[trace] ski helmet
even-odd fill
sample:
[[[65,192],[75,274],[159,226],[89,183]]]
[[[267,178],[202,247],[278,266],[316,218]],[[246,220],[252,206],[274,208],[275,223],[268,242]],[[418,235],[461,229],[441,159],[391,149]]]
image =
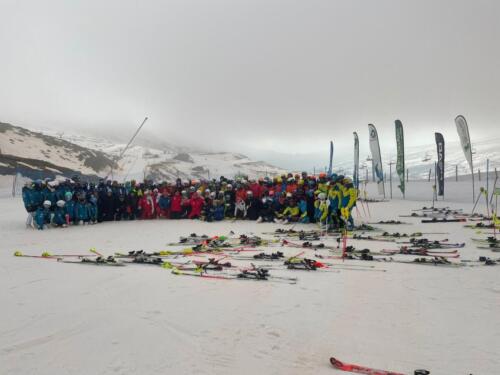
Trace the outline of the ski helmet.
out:
[[[58,200],[57,203],[56,203],[59,208],[63,208],[65,205],[65,201],[63,200]]]
[[[43,205],[46,209],[47,208],[51,207],[51,201],[47,200],[46,199],[43,203]]]

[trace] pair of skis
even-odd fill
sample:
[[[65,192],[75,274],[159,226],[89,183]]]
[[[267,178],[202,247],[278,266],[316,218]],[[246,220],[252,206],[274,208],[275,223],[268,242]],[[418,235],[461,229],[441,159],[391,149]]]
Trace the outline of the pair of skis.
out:
[[[403,373],[385,370],[381,370],[359,365],[350,363],[343,362],[331,356],[330,361],[333,367],[339,370],[348,372],[369,375],[405,375]],[[414,375],[429,375],[430,373],[429,371],[421,369],[414,371]]]
[[[291,284],[296,284],[298,279],[296,278],[275,276],[269,274],[268,270],[260,268],[248,269],[243,270],[236,274],[208,274],[202,270],[198,271],[185,271],[178,268],[174,268],[171,272],[175,275],[189,276],[213,279],[224,280],[245,280],[262,281],[279,282]]]

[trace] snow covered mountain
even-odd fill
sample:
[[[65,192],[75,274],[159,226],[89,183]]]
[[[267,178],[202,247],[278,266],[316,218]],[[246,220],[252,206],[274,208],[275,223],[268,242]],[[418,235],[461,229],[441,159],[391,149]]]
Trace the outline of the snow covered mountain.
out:
[[[38,178],[53,177],[57,175],[71,175],[76,173],[88,176],[96,176],[102,174],[105,170],[117,166],[112,158],[103,152],[80,146],[63,139],[57,138],[5,123],[0,123],[0,174],[5,175],[19,173],[31,178]]]
[[[0,123],[0,174],[13,174],[17,172],[32,178],[51,177],[58,174],[68,176],[76,172],[91,176],[108,176],[119,181],[129,179],[147,179],[172,181],[177,178],[188,179],[217,178],[222,175],[228,177],[243,175],[253,178],[267,175],[272,176],[286,172],[284,170],[261,161],[255,161],[242,154],[223,152],[202,152],[168,144],[160,141],[145,142],[139,139],[125,153],[121,159],[118,159],[126,144],[107,139],[46,129],[42,130],[26,129],[8,124]]]

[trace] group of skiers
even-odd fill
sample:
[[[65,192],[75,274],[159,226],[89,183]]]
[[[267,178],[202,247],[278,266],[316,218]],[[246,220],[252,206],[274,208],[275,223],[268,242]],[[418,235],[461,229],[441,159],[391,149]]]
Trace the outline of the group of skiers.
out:
[[[63,227],[70,225],[92,224],[107,221],[162,219],[198,219],[208,221],[220,221],[226,219],[244,219],[268,222],[288,223],[292,222],[309,223],[317,223],[334,227],[353,226],[352,210],[356,203],[358,192],[351,179],[340,175],[322,173],[318,176],[310,176],[305,171],[300,174],[290,174],[271,178],[267,177],[256,180],[248,180],[244,178],[192,181],[183,182],[178,178],[175,183],[154,183],[150,181],[139,183],[133,180],[123,183],[107,180],[100,180],[98,184],[81,181],[77,178],[62,180],[35,180],[24,185],[22,196],[25,207],[29,214],[27,224],[41,230],[48,226]]]

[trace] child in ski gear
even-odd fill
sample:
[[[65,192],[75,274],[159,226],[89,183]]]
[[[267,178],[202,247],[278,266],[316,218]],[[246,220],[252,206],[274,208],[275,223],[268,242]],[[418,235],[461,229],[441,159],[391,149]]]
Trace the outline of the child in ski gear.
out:
[[[65,201],[63,200],[59,200],[56,202],[56,206],[52,220],[52,224],[55,226],[60,227],[65,227],[67,226],[66,219]]]
[[[74,223],[75,213],[75,202],[73,199],[73,194],[70,192],[66,192],[65,195],[65,212],[66,224],[69,225]]]
[[[80,192],[78,195],[78,199],[76,203],[75,204],[75,223],[81,224],[88,223],[89,221],[89,217],[86,199],[85,194],[84,192]]]
[[[39,207],[36,211],[34,216],[37,229],[42,230],[46,227],[45,226],[51,223],[51,210],[50,212],[51,203],[49,200],[45,200],[47,201],[44,201],[42,207]]]
[[[190,200],[189,201],[190,209],[191,207],[190,212],[188,216],[189,219],[196,219],[200,218],[204,204],[204,199],[200,197],[198,192],[194,192]]]

